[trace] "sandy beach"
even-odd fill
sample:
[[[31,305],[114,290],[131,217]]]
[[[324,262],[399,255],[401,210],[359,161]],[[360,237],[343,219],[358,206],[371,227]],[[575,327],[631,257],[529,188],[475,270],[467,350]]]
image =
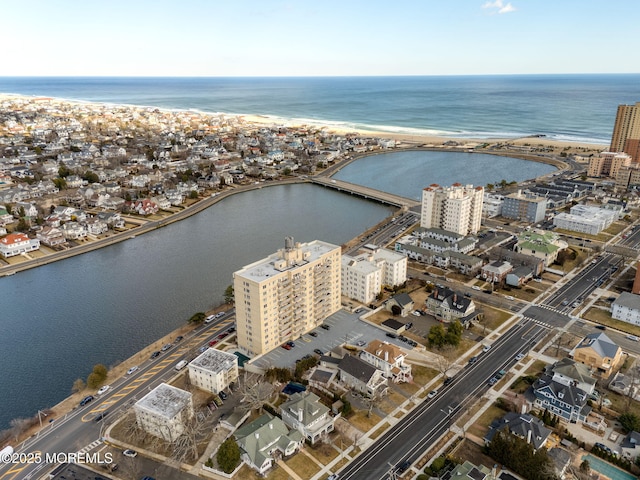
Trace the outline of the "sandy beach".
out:
[[[525,150],[526,146],[532,149],[543,149],[548,148],[554,151],[564,151],[568,154],[577,154],[588,155],[605,151],[609,148],[609,144],[600,144],[573,142],[556,140],[543,136],[532,136],[516,138],[465,138],[437,136],[424,134],[415,134],[375,131],[354,130],[346,129],[341,125],[334,125],[323,123],[308,123],[302,124],[292,119],[277,119],[267,116],[250,114],[238,116],[247,124],[270,125],[279,125],[289,128],[299,128],[306,126],[320,128],[342,135],[355,134],[365,137],[375,137],[396,140],[400,145],[431,146],[441,146],[446,143],[455,142],[459,148],[473,148],[481,144],[502,145],[510,145]]]

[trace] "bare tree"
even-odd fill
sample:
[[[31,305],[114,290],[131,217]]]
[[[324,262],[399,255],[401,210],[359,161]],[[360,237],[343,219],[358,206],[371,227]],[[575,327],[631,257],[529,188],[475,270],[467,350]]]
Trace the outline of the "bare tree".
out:
[[[239,383],[243,403],[245,408],[252,410],[260,410],[266,401],[268,401],[275,392],[275,387],[273,384],[266,381],[263,376],[253,373],[244,373]]]
[[[438,353],[435,364],[436,368],[440,373],[446,377],[448,373],[455,364],[458,358],[457,351],[456,347],[450,344],[446,344],[438,349]]]

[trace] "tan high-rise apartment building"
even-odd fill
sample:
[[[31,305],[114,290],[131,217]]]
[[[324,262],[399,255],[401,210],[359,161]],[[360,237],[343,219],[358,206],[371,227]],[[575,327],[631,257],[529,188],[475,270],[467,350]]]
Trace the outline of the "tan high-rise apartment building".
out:
[[[421,217],[421,228],[438,228],[463,235],[475,234],[479,231],[481,224],[484,188],[456,183],[449,187],[443,187],[435,184],[423,189]]]
[[[640,161],[637,155],[640,136],[640,101],[633,105],[619,105],[618,108],[610,148],[610,152],[625,152],[632,156],[634,162]]]
[[[285,237],[285,248],[266,258],[246,266],[233,274],[236,311],[237,335],[239,348],[250,356],[263,354],[289,341],[296,340],[303,334],[319,326],[327,317],[340,309],[341,291],[341,247],[318,240],[304,244],[294,243],[293,237]]]
[[[632,162],[632,157],[624,152],[602,152],[598,155],[590,158],[587,173],[588,177],[600,177],[602,176],[615,178],[620,170],[621,168],[630,166]]]

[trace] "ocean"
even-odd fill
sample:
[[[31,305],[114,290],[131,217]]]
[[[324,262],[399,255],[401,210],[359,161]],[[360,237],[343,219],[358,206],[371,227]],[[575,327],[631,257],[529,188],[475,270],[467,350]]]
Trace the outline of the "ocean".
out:
[[[401,77],[195,78],[45,77],[0,77],[0,92],[172,109],[239,114],[258,114],[280,119],[296,119],[302,122],[330,125],[361,130],[434,135],[456,138],[517,138],[533,135],[541,135],[558,140],[600,144],[609,144],[618,105],[640,102],[640,74],[591,74],[584,75],[425,76]]]

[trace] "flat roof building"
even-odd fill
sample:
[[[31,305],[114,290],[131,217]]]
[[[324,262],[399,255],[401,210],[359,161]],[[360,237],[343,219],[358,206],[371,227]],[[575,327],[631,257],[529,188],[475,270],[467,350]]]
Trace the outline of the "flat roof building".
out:
[[[530,193],[524,193],[520,191],[507,195],[504,199],[502,207],[502,217],[534,223],[544,220],[547,204],[546,198]]]
[[[191,393],[164,383],[162,383],[134,404],[134,409],[137,423],[148,433],[169,442],[175,441],[184,431],[185,425],[194,414],[192,397]]]
[[[192,384],[201,389],[215,394],[228,387],[230,383],[235,382],[238,377],[238,358],[236,355],[218,350],[210,347],[188,364],[188,368],[190,380]]]
[[[303,244],[294,242],[293,237],[285,237],[285,248],[266,258],[246,266],[233,274],[236,309],[237,335],[239,349],[250,356],[259,355],[270,351],[285,342],[293,340],[322,324],[323,320],[340,309],[341,301],[341,247],[318,240]]]
[[[483,204],[484,187],[469,185],[464,186],[456,183],[449,187],[443,187],[437,184],[433,184],[423,189],[421,219],[420,226],[426,228],[439,228],[464,235],[474,234],[479,231],[481,224]]]

